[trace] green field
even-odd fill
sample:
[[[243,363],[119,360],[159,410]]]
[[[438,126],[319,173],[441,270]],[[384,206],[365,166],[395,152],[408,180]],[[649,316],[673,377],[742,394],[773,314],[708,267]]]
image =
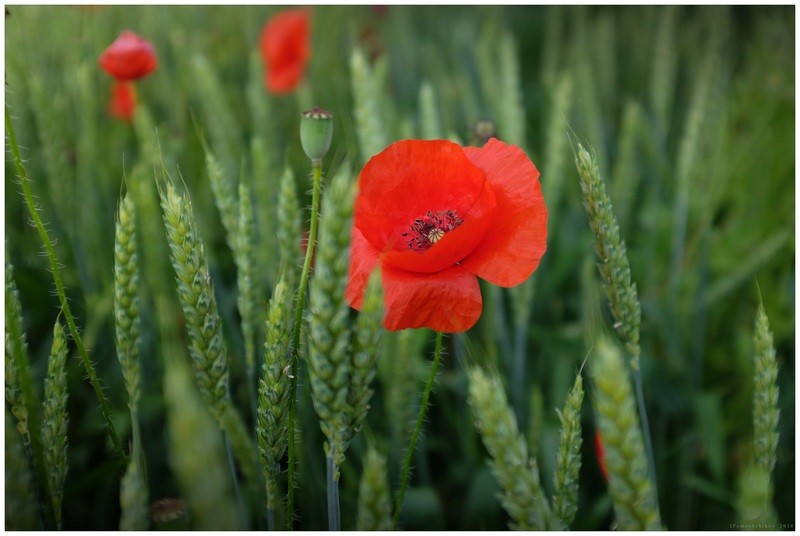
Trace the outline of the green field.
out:
[[[291,500],[297,530],[327,530],[336,510],[343,530],[390,527],[395,513],[399,530],[612,529],[729,530],[739,528],[795,529],[795,7],[724,6],[312,6],[310,60],[298,87],[280,96],[267,91],[258,40],[264,24],[284,6],[9,6],[5,16],[6,529],[286,529]],[[402,508],[397,511],[405,458],[437,348],[435,331],[420,329],[389,332],[370,324],[369,312],[348,310],[343,294],[354,184],[366,161],[395,140],[448,139],[462,145],[481,145],[487,124],[499,139],[522,148],[538,169],[548,213],[547,253],[529,281],[505,290],[482,281],[483,313],[474,328],[442,337],[441,361],[410,467]],[[361,372],[373,391],[362,430],[352,425],[336,492],[326,466],[319,394],[344,377],[344,394],[356,396],[359,351],[370,358]],[[333,112],[333,140],[323,163],[320,235],[301,323],[294,316],[312,204],[312,166],[299,141],[301,112],[317,106]],[[97,63],[102,52],[127,28],[152,42],[159,65],[136,83],[137,105],[131,123],[109,116],[112,79]],[[263,424],[287,407],[257,389],[269,377],[296,382],[295,438],[270,468],[261,451]],[[271,346],[286,356],[295,326],[298,334],[296,373],[261,366]],[[154,519],[150,505],[164,498],[181,498],[183,509],[172,520]],[[594,444],[597,429],[603,429],[610,479],[602,476]],[[274,470],[275,502],[268,508],[264,474]],[[182,279],[179,271],[192,263],[201,270]]]

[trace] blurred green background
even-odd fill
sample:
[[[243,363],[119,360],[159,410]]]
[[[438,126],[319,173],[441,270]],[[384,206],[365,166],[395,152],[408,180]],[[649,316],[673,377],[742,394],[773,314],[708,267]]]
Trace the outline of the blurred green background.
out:
[[[357,136],[349,58],[358,47],[371,62],[386,141],[410,137],[447,137],[470,144],[477,120],[493,120],[499,138],[523,146],[538,168],[550,214],[548,252],[529,285],[509,290],[484,287],[485,312],[473,331],[448,339],[448,354],[428,417],[402,519],[407,529],[503,529],[507,525],[466,400],[466,379],[461,363],[467,356],[495,364],[509,381],[507,391],[539,459],[544,487],[551,492],[559,425],[557,413],[598,332],[612,325],[600,287],[571,146],[578,141],[595,153],[618,217],[642,306],[642,363],[663,523],[670,529],[725,530],[735,519],[736,480],[752,450],[752,329],[760,294],[773,331],[780,367],[780,434],[774,498],[780,523],[794,525],[795,185],[795,8],[736,6],[559,7],[555,6],[314,6],[312,60],[300,92],[279,98],[265,93],[257,48],[260,30],[277,6],[9,6],[5,20],[5,97],[42,214],[54,239],[71,303],[126,442],[130,423],[114,347],[112,311],[114,216],[126,175],[151,177],[154,163],[137,129],[106,115],[111,82],[96,60],[123,29],[132,29],[154,43],[159,69],[136,84],[141,108],[153,121],[166,167],[187,185],[211,260],[211,272],[233,355],[242,356],[236,304],[236,273],[208,182],[200,133],[208,139],[228,175],[252,183],[260,222],[268,222],[279,174],[288,165],[303,182],[309,169],[297,136],[300,110],[315,104],[335,113],[334,142],[324,165],[328,176],[345,164],[358,169],[365,161]],[[66,529],[116,529],[119,521],[119,474],[103,435],[97,403],[77,359],[69,359],[69,467],[63,514]],[[5,158],[5,250],[15,269],[35,382],[41,386],[58,306],[46,260],[21,198],[12,160]],[[180,494],[166,460],[160,358],[152,309],[145,303],[143,331],[144,393],[141,416],[152,500]],[[300,400],[303,432],[297,528],[314,530],[326,526],[321,436],[308,400]],[[593,421],[590,389],[583,409],[584,445],[579,511],[573,529],[609,529],[614,515],[592,448]],[[362,433],[348,454],[341,483],[343,528],[352,528],[364,442]],[[389,435],[385,417],[393,364],[389,339],[376,384],[369,433],[380,441]],[[420,393],[433,337],[423,332],[416,357],[405,365]],[[145,272],[143,293],[173,288],[171,273]],[[161,221],[145,224],[141,242],[163,245]],[[273,286],[277,264],[264,252],[264,289]],[[242,391],[243,367],[234,358],[233,392]],[[246,409],[246,394],[234,398]],[[396,452],[390,480],[396,482]]]

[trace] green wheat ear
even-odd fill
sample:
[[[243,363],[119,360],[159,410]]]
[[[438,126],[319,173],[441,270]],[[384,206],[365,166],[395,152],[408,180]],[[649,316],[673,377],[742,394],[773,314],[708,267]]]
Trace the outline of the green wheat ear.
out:
[[[58,319],[54,327],[54,337],[47,367],[42,408],[42,429],[41,434],[48,487],[53,511],[58,529],[62,529],[62,515],[63,489],[68,466],[67,453],[68,444],[67,431],[69,420],[66,410],[68,395],[67,391],[66,362],[68,351],[66,336]]]
[[[135,220],[134,203],[132,197],[126,194],[120,203],[116,227],[114,257],[114,311],[117,352],[129,398],[130,412],[135,415],[140,396],[139,383],[140,372],[139,361],[140,333],[139,292],[139,275],[136,245],[137,236]]]
[[[31,377],[26,337],[22,325],[22,315],[18,291],[13,276],[13,267],[9,261],[8,251],[6,249],[5,279],[5,397],[15,426],[17,437],[13,441],[20,440],[26,475],[22,475],[23,467],[18,468],[19,478],[28,480],[14,481],[11,487],[6,485],[6,498],[14,486],[18,485],[21,500],[27,497],[26,493],[31,492],[35,498],[42,492],[39,482],[45,480],[43,452],[39,426],[39,405]],[[28,511],[26,506],[13,500],[9,503],[7,498],[7,519],[11,520],[15,515],[15,521],[7,521],[6,527],[16,524],[22,528],[28,526]],[[19,462],[15,457],[9,458],[11,446],[8,436],[9,418],[7,414],[6,457],[7,467]],[[6,470],[7,479],[12,468]],[[30,505],[37,504],[34,497]],[[31,474],[36,475],[34,479],[30,478]]]
[[[507,142],[525,148],[525,117],[516,46],[513,36],[496,25],[488,24],[479,36],[476,52],[476,59],[484,102],[492,103],[499,137]]]
[[[561,530],[565,528],[559,519],[554,516],[541,486],[536,459],[529,458],[525,440],[518,430],[517,421],[507,401],[503,385],[496,373],[488,374],[477,367],[467,371],[469,382],[469,403],[476,418],[475,425],[491,458],[490,467],[503,492],[500,498],[502,505],[513,521],[512,528],[519,530],[541,530],[552,529]]]
[[[251,400],[251,409],[254,420],[257,403],[255,397],[256,360],[256,339],[258,332],[258,323],[261,316],[259,309],[259,296],[257,279],[255,275],[255,254],[253,250],[256,231],[250,187],[245,181],[240,181],[239,186],[238,231],[235,238],[236,246],[234,251],[237,268],[237,282],[238,290],[237,303],[241,319],[241,328],[244,341],[246,374],[248,379],[247,390]]]
[[[611,175],[612,179],[610,186],[611,196],[614,200],[614,212],[623,231],[630,228],[631,212],[644,173],[640,169],[639,155],[646,143],[643,139],[644,135],[649,135],[647,118],[646,113],[641,103],[630,99],[625,106],[617,144],[618,148],[615,156]]]
[[[656,28],[651,76],[649,87],[650,91],[649,99],[660,131],[664,133],[668,131],[671,114],[674,101],[676,77],[679,57],[677,47],[680,41],[675,37],[678,18],[678,6],[665,6],[660,9],[659,17],[660,21]]]
[[[382,115],[381,98],[379,91],[380,85],[374,72],[369,66],[363,52],[357,48],[352,51],[350,59],[350,71],[354,97],[356,130],[358,138],[361,161],[365,162],[385,148],[387,144],[387,137]]]
[[[301,247],[302,220],[300,204],[297,194],[295,177],[291,169],[287,167],[281,177],[277,208],[277,239],[280,249],[282,270],[286,275],[287,284],[293,287],[299,278],[304,256]]]
[[[384,393],[384,402],[391,440],[390,460],[401,458],[414,429],[414,421],[419,402],[419,394],[417,390],[418,373],[422,366],[422,346],[425,341],[425,330],[403,330],[403,331],[386,333],[386,340],[379,359],[379,374]]]
[[[234,180],[223,169],[212,151],[204,140],[202,142],[205,153],[206,168],[214,200],[220,215],[223,226],[226,232],[226,241],[235,258],[238,250],[237,238],[239,219],[239,201],[237,197],[237,186]]]
[[[421,84],[419,94],[420,122],[420,131],[422,139],[430,139],[428,140],[440,139],[443,137],[439,111],[436,99],[436,93],[431,83],[426,80]]]
[[[622,338],[631,357],[631,368],[638,371],[640,353],[639,336],[641,312],[637,294],[636,284],[631,282],[631,273],[624,241],[620,236],[618,223],[613,213],[610,199],[607,193],[596,162],[582,146],[578,144],[576,162],[579,173],[584,205],[594,237],[594,244],[598,258],[598,267],[605,291],[608,296],[615,322],[614,326]]]
[[[590,363],[595,391],[595,407],[609,475],[609,488],[620,530],[661,530],[660,515],[654,488],[648,477],[648,467],[644,449],[644,442],[637,415],[636,403],[620,349],[602,337],[596,345],[596,355]]]
[[[377,360],[380,350],[384,332],[381,325],[383,317],[383,293],[379,270],[375,270],[371,276],[366,289],[362,308],[358,316],[353,332],[351,354],[351,378],[348,396],[351,415],[349,427],[353,436],[360,431],[369,409],[369,403],[374,391],[369,387],[377,372]]]
[[[392,529],[390,489],[388,483],[386,459],[374,446],[370,445],[364,460],[362,476],[360,481],[356,528],[360,531],[387,531]]]
[[[579,372],[562,411],[558,413],[562,426],[556,461],[556,471],[554,475],[554,488],[555,492],[552,503],[554,512],[562,521],[565,527],[570,527],[577,513],[578,501],[579,473],[581,466],[581,450],[582,444],[580,412],[584,396],[583,381]]]
[[[190,341],[189,349],[197,382],[201,395],[229,437],[235,454],[245,475],[252,479],[257,477],[253,453],[252,440],[242,418],[230,401],[228,389],[229,374],[227,350],[223,335],[221,322],[199,230],[193,215],[191,204],[179,194],[168,180],[162,187],[160,193],[164,220],[173,268],[175,273],[179,299],[185,318]]]
[[[754,445],[754,461],[757,466],[765,471],[769,480],[774,469],[776,461],[776,454],[779,437],[778,426],[780,414],[778,407],[779,389],[777,385],[778,368],[772,334],[769,328],[768,319],[761,303],[756,314],[754,343],[755,349],[754,390],[753,399]]]
[[[293,296],[284,276],[281,276],[276,285],[269,306],[266,323],[266,336],[264,358],[258,392],[259,398],[257,429],[260,457],[265,478],[268,509],[275,510],[278,504],[278,479],[281,473],[280,462],[288,446],[288,418],[291,387],[291,356],[290,352],[292,301]]]
[[[309,349],[308,362],[312,399],[315,409],[320,418],[320,426],[327,439],[325,447],[326,455],[333,459],[335,466],[335,478],[338,479],[338,468],[344,460],[344,454],[351,436],[349,413],[349,391],[351,380],[351,366],[349,351],[351,330],[349,321],[350,307],[344,297],[347,280],[349,255],[350,225],[353,207],[354,184],[348,171],[340,171],[333,179],[326,191],[320,217],[320,234],[314,274],[309,286]]]
[[[197,103],[203,118],[202,125],[208,125],[208,132],[212,148],[222,159],[220,163],[223,176],[231,177],[235,174],[242,156],[241,132],[226,96],[222,85],[212,65],[206,57],[197,53],[191,60],[191,67],[195,83],[193,87]]]
[[[13,267],[9,261],[8,251],[6,251],[5,278],[5,396],[16,422],[16,428],[27,448],[31,443],[31,432],[29,422],[29,408],[34,408],[35,400],[29,399],[33,394],[26,338],[22,325],[22,316],[19,295],[13,276]]]
[[[573,105],[574,81],[571,70],[565,68],[554,81],[549,111],[547,118],[547,133],[541,170],[543,195],[547,202],[549,227],[557,234],[558,230],[556,224],[564,189],[568,176],[566,167],[568,154],[568,139],[564,134],[565,126],[572,111]]]
[[[776,454],[779,437],[778,427],[780,412],[778,408],[779,390],[777,384],[778,368],[773,340],[763,303],[760,303],[756,314],[754,334],[755,357],[753,399],[754,447],[753,460],[743,469],[738,478],[738,487],[736,499],[737,522],[744,528],[778,528],[776,511],[773,505],[774,486],[772,476],[776,461]]]

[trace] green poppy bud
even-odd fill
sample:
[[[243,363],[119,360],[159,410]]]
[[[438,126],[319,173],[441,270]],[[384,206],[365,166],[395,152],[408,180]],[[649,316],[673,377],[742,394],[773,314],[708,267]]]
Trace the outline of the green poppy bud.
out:
[[[319,163],[328,151],[331,143],[333,128],[332,119],[334,115],[330,112],[316,107],[301,113],[300,134],[301,144],[306,155],[311,159],[312,163]]]

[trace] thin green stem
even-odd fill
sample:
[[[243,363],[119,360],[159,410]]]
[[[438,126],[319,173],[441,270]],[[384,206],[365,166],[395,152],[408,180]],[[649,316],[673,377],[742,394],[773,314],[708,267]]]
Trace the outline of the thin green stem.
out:
[[[320,161],[312,162],[313,184],[311,217],[308,241],[297,297],[295,309],[291,355],[291,388],[289,402],[289,410],[288,425],[289,429],[288,450],[287,516],[287,530],[293,530],[294,491],[295,483],[295,426],[299,352],[300,341],[305,295],[308,284],[311,262],[313,258],[316,241],[321,193],[322,170]]]
[[[118,456],[121,468],[126,468],[128,460],[113,426],[107,401],[104,395],[95,370],[88,355],[68,304],[62,279],[54,248],[39,214],[35,204],[26,172],[23,166],[8,108],[6,106],[5,115],[5,121],[9,143],[27,207],[46,251],[57,292],[68,327],[82,360],[89,381],[96,395],[108,433]]]
[[[326,457],[327,463],[326,477],[327,485],[328,531],[341,531],[339,489],[339,482],[335,475],[336,471],[335,462],[333,456],[329,455]]]
[[[517,322],[514,331],[514,347],[512,369],[512,374],[510,379],[512,395],[513,407],[519,422],[525,422],[526,401],[524,399],[524,388],[525,366],[527,350],[527,335],[528,321],[527,317]]]
[[[419,438],[426,413],[430,395],[432,391],[441,358],[443,337],[443,332],[437,332],[435,347],[434,358],[423,396],[420,409],[417,420],[415,429],[406,452],[402,470],[400,486],[395,503],[395,509],[393,519],[393,526],[396,530],[398,523],[407,483],[410,470],[411,461],[417,441]]]
[[[642,432],[644,440],[645,451],[648,461],[648,471],[649,475],[656,499],[656,504],[658,504],[658,490],[656,477],[655,462],[653,451],[648,418],[644,401],[644,397],[641,374],[641,368],[637,367],[633,372],[634,383],[636,394],[639,417],[641,422]]]
[[[237,475],[233,452],[231,447],[230,440],[227,433],[223,430],[222,433],[222,437],[228,463],[228,467],[231,473],[233,489],[241,520],[242,526],[247,526],[247,516],[244,505],[239,482]]]

